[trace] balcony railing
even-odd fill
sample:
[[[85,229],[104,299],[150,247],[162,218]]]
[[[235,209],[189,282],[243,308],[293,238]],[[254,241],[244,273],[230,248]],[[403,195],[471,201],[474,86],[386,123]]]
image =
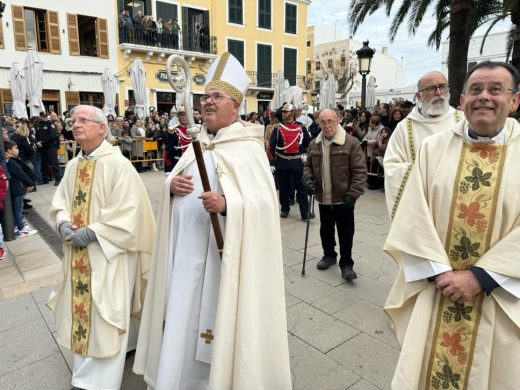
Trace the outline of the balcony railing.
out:
[[[276,73],[272,73],[252,71],[247,71],[248,76],[251,80],[250,88],[263,88],[270,89],[274,88],[276,76]],[[289,82],[290,85],[295,85],[303,89],[306,89],[306,77],[301,75],[286,75],[285,77]]]
[[[126,43],[131,44],[186,51],[197,52],[217,55],[217,40],[215,36],[192,34],[183,34],[182,31],[172,32],[163,31],[161,34],[153,30],[139,29],[121,27],[119,30],[119,39],[122,44]]]

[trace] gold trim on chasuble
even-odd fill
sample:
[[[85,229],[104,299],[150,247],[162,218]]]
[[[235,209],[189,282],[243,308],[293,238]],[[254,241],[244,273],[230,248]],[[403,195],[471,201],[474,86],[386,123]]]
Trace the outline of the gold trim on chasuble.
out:
[[[449,255],[450,263],[454,270],[468,270],[489,248],[495,214],[497,197],[500,186],[502,169],[506,153],[506,147],[502,145],[479,143],[464,143],[454,186],[446,244],[446,250]],[[471,302],[456,303],[441,295],[437,315],[426,379],[426,389],[467,389],[469,377],[481,313],[484,292],[482,292]]]
[[[89,343],[92,300],[91,275],[91,269],[87,246],[73,246],[71,252],[72,323],[71,332],[71,350],[76,353],[82,356],[87,356]],[[95,160],[87,160],[79,159],[78,164],[72,206],[72,224],[81,227],[87,226],[89,222],[89,212],[91,197],[92,181],[95,165]]]

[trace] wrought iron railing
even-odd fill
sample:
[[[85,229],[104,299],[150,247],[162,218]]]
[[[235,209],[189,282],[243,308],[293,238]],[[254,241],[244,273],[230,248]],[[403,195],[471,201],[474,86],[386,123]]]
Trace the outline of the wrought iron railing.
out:
[[[217,54],[217,40],[215,36],[195,34],[185,34],[181,31],[163,31],[160,33],[154,30],[149,30],[141,28],[130,28],[126,27],[119,27],[119,37],[120,43],[125,43],[171,49],[204,53],[209,54]]]
[[[248,76],[251,80],[250,87],[265,88],[274,88],[276,76],[276,73],[261,72],[253,71],[247,71]],[[307,89],[306,77],[301,75],[288,75],[284,77],[289,81],[289,85],[296,85],[303,89]]]

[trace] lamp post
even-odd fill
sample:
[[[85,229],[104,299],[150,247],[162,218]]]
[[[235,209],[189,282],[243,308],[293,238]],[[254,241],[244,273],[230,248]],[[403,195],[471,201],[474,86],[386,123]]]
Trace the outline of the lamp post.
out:
[[[361,109],[363,110],[365,109],[366,91],[366,77],[370,72],[371,60],[376,51],[368,46],[369,42],[368,40],[363,42],[363,47],[356,52],[358,59],[358,65],[359,72],[362,77],[361,105]]]

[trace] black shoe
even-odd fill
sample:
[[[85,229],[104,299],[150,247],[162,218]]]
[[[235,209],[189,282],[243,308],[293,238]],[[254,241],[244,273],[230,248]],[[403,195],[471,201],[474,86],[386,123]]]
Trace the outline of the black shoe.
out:
[[[287,218],[289,214],[289,212],[287,211],[281,211],[280,216],[282,218]]]
[[[329,268],[331,266],[337,263],[337,261],[336,257],[324,256],[323,256],[321,260],[317,263],[317,268],[320,270],[325,270]]]
[[[310,219],[314,219],[315,217],[315,213],[311,212],[310,215]]]
[[[33,206],[29,204],[24,204],[23,209],[24,210],[28,210],[33,208]]]
[[[30,203],[33,201],[31,199],[25,198],[23,200],[24,203]]]
[[[56,180],[54,184],[54,186],[58,186],[60,184],[60,180]]]
[[[44,179],[40,180],[36,183],[39,185],[44,185],[49,183],[49,181]]]
[[[345,266],[345,267],[341,269],[342,278],[343,278],[348,281],[353,281],[351,280],[357,279],[357,275],[353,269],[353,267],[351,266]]]
[[[295,204],[295,200],[293,199],[289,199],[289,205],[291,206]]]

